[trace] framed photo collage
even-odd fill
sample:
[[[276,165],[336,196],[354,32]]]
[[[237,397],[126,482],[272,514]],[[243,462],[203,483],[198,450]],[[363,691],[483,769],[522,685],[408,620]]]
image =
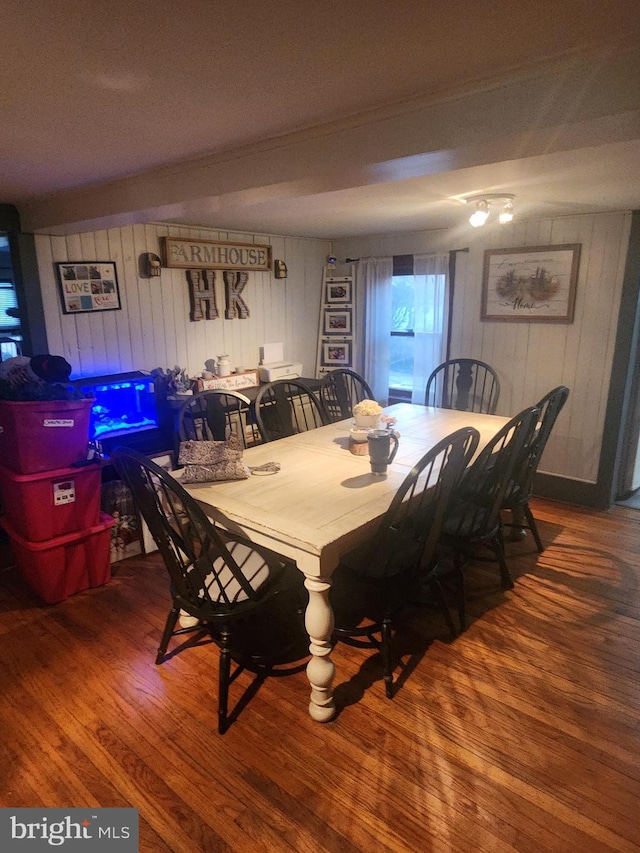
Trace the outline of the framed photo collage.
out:
[[[353,367],[353,353],[355,319],[354,314],[355,305],[354,282],[353,276],[325,276],[323,284],[323,298],[318,359],[319,374],[323,374],[335,368]]]

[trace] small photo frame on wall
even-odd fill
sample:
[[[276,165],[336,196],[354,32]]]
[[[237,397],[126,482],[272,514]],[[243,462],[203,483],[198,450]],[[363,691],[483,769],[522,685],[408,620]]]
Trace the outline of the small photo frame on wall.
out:
[[[326,295],[325,302],[331,304],[345,304],[351,302],[351,281],[344,281],[340,282],[326,282]]]
[[[323,333],[327,335],[351,335],[351,309],[347,308],[342,310],[326,309],[324,313],[324,328]]]
[[[344,342],[324,342],[322,345],[322,366],[330,367],[347,366],[351,364],[351,340]]]
[[[61,296],[63,314],[94,312],[122,309],[115,262],[109,261],[83,261],[81,262],[56,262],[56,266]]]

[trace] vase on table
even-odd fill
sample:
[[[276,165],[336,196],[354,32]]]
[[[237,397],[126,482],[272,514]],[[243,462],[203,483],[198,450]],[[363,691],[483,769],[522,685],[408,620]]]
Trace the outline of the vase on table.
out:
[[[365,415],[358,413],[354,413],[354,418],[355,426],[359,429],[378,429],[380,416],[379,414],[373,415]]]

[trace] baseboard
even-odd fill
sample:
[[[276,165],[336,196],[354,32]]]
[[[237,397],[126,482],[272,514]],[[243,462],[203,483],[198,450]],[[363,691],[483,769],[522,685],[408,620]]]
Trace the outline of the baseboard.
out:
[[[606,510],[610,509],[611,503],[609,499],[602,494],[602,488],[595,484],[565,478],[555,475],[538,473],[535,478],[533,491],[535,495],[567,503],[571,503],[597,509]]]

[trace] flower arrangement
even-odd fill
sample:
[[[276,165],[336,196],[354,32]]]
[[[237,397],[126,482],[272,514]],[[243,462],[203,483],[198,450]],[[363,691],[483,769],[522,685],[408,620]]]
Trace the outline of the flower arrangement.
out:
[[[379,417],[383,410],[381,406],[376,401],[368,399],[364,399],[358,403],[353,408],[353,415],[356,416],[360,415],[364,417]]]
[[[362,428],[375,429],[379,427],[379,419],[383,409],[375,400],[365,399],[355,405],[352,410],[356,427]]]

